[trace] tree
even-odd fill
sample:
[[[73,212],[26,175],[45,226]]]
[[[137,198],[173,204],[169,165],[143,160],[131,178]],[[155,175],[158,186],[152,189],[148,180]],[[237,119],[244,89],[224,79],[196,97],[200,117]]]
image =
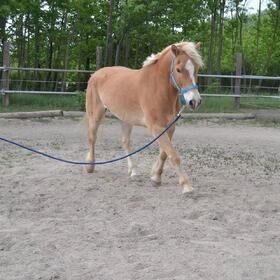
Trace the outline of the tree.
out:
[[[114,0],[110,0],[109,3],[108,23],[107,28],[107,38],[105,56],[105,65],[112,66],[113,47],[113,40],[112,27],[113,23],[112,22],[113,18],[114,4]]]
[[[237,50],[244,53],[246,71],[253,74],[279,75],[278,71],[280,67],[279,54],[279,0],[270,0],[268,10],[261,11],[261,0],[259,0],[259,9],[257,15],[249,15],[246,9],[247,0],[210,0],[185,1],[177,0],[172,1],[162,0],[112,0],[108,1],[102,0],[22,0],[18,2],[14,0],[2,0],[0,8],[0,35],[2,39],[10,39],[12,47],[12,65],[40,68],[66,68],[95,69],[95,51],[97,46],[105,48],[105,65],[123,65],[136,68],[140,67],[145,58],[152,53],[158,52],[168,45],[182,40],[201,41],[203,45],[201,51],[207,66],[204,71],[210,74],[219,73],[231,73],[234,69],[234,58]],[[49,72],[26,72],[25,74],[12,72],[14,76],[18,75],[17,80],[38,80],[35,89],[47,89],[66,90],[64,80],[77,80],[83,89],[87,76]],[[24,81],[19,87],[25,87],[30,86],[28,82]]]

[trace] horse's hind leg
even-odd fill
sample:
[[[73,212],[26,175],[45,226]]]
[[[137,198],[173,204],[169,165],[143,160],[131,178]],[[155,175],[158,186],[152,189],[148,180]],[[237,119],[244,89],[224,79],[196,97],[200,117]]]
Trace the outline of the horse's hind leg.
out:
[[[97,108],[94,114],[95,115],[92,115],[88,116],[88,137],[89,147],[89,151],[87,155],[86,161],[89,162],[95,162],[95,146],[97,135],[97,131],[100,124],[105,114],[105,109],[101,107]],[[87,164],[86,169],[88,173],[92,173],[94,170],[95,165],[88,165]]]
[[[89,81],[87,90],[86,101],[86,109],[88,125],[88,133],[89,151],[87,155],[86,161],[89,162],[95,162],[95,146],[97,135],[97,131],[100,124],[105,114],[105,108],[100,99],[97,92],[94,87],[94,83],[93,85],[94,80],[91,78]],[[92,173],[94,170],[95,165],[87,165],[86,168],[88,173]]]
[[[131,152],[131,142],[130,138],[132,130],[132,125],[128,124],[129,123],[122,122],[122,144],[123,148],[127,154]],[[128,164],[128,174],[131,178],[132,177],[137,175],[134,163],[133,162],[130,157],[127,158]]]

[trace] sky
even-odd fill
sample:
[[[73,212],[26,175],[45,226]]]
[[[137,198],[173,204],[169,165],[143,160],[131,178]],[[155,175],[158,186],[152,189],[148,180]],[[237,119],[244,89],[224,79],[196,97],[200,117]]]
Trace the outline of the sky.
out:
[[[249,13],[254,14],[252,13],[256,13],[258,12],[259,4],[259,0],[247,0],[247,4],[246,6],[249,12]],[[262,0],[262,7],[261,5],[262,10],[263,10],[267,8],[267,4],[268,0]]]

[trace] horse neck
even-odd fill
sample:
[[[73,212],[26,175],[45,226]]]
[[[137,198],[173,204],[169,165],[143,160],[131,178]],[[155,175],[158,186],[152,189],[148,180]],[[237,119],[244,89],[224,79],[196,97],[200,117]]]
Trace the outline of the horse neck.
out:
[[[178,94],[176,90],[172,84],[170,76],[170,72],[172,59],[171,50],[168,51],[161,56],[158,61],[148,66],[142,68],[141,71],[143,75],[144,80],[149,80],[151,84],[153,84],[157,90],[153,94],[153,96],[157,96],[157,99],[168,103],[168,107],[175,107],[178,102]],[[161,98],[163,94],[168,98]]]
[[[157,62],[149,66],[142,68],[146,80],[149,80],[155,90],[153,93],[153,97],[157,100],[156,104],[161,107],[160,111],[164,110],[165,114],[173,114],[179,111],[178,93],[172,84],[170,77],[170,72],[172,57],[170,50],[162,55]]]
[[[177,98],[177,92],[173,85],[172,84],[170,76],[171,66],[172,60],[171,49],[164,54],[163,55],[155,65],[157,72],[160,73],[161,83],[165,85],[165,86],[168,90],[168,94],[173,98]]]

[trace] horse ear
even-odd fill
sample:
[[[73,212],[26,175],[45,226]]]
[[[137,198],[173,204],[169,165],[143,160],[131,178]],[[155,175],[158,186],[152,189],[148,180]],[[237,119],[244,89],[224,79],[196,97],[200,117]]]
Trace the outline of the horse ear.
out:
[[[199,42],[198,41],[195,45],[196,50],[197,49],[200,49],[201,43]]]
[[[172,51],[175,56],[177,56],[179,53],[179,49],[176,45],[172,45],[171,48]]]

